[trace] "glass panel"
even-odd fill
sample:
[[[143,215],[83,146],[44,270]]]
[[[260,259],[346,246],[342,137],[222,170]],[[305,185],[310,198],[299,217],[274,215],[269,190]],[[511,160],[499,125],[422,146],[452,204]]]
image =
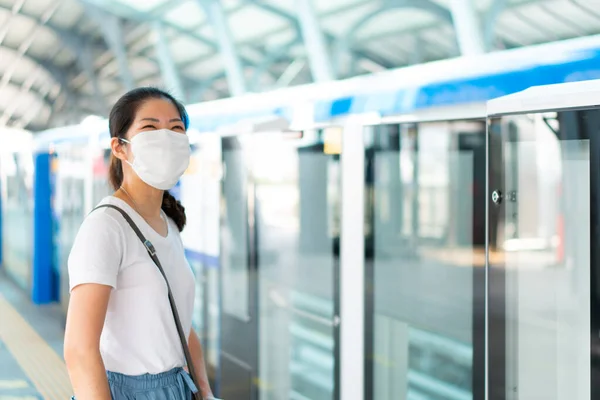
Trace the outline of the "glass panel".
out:
[[[85,205],[85,184],[87,164],[85,159],[88,155],[86,146],[80,147],[75,145],[62,147],[56,151],[57,157],[54,161],[58,163],[55,191],[55,221],[56,225],[55,230],[58,234],[55,258],[58,262],[57,268],[60,279],[60,299],[61,305],[66,312],[69,297],[68,258],[72,245],[86,214]]]
[[[244,321],[249,318],[249,288],[248,259],[247,203],[247,190],[244,154],[237,140],[232,139],[223,143],[223,161],[226,175],[223,182],[224,214],[224,223],[221,232],[221,257],[222,279],[227,283],[223,285],[223,311]]]
[[[475,327],[473,312],[474,277],[477,269],[482,272],[485,264],[484,242],[485,216],[484,200],[485,180],[485,125],[483,121],[468,122],[434,123],[380,126],[367,129],[365,133],[366,155],[366,194],[367,218],[366,267],[373,284],[372,317],[367,316],[373,332],[366,347],[373,362],[370,378],[373,392],[370,398],[383,399],[474,399],[474,348],[473,331]]]
[[[3,236],[3,264],[11,275],[23,289],[29,289],[31,277],[31,268],[33,236],[33,160],[31,154],[7,153],[2,159],[3,179],[3,201],[2,208]]]
[[[92,199],[92,207],[95,207],[102,200],[114,192],[110,186],[108,177],[109,171],[111,150],[107,149],[100,152],[94,157],[93,166],[93,176]]]
[[[338,230],[335,226],[339,205],[339,157],[326,154],[318,133],[305,132],[303,141],[287,140],[278,135],[265,135],[261,139],[255,138],[248,150],[252,157],[252,173],[256,191],[259,288],[259,316],[260,399],[333,399],[335,395],[335,360],[336,344],[333,317],[335,313],[335,288],[337,260],[333,250]]]
[[[600,114],[596,111],[535,114],[507,117],[495,122],[490,135],[502,134],[502,150],[503,168],[493,172],[499,173],[499,186],[490,188],[496,193],[494,207],[500,216],[496,225],[490,222],[496,241],[489,244],[504,254],[492,267],[505,273],[492,275],[491,287],[502,289],[503,298],[491,297],[491,307],[504,303],[505,317],[505,398],[522,400],[535,399],[591,399],[590,312],[591,215],[590,200],[594,198],[590,176],[591,145],[597,143]]]
[[[181,200],[186,209],[187,225],[181,235],[189,262],[195,274],[196,284],[196,298],[194,306],[193,325],[201,337],[206,362],[208,366],[208,373],[210,378],[215,378],[219,367],[219,343],[220,321],[219,305],[220,301],[220,289],[218,264],[219,244],[220,217],[221,173],[221,154],[220,137],[207,135],[193,145],[190,166],[181,180],[180,191]]]

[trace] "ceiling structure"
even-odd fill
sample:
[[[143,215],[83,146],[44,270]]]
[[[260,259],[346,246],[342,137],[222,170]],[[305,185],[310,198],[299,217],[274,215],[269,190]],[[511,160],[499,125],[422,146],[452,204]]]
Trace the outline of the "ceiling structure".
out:
[[[279,87],[347,77],[441,59],[523,46],[600,33],[600,12],[586,0],[219,0],[0,0],[0,125],[35,130],[78,122],[89,114],[106,116],[111,104],[128,89],[143,85],[155,85],[168,89],[187,103],[192,103]]]

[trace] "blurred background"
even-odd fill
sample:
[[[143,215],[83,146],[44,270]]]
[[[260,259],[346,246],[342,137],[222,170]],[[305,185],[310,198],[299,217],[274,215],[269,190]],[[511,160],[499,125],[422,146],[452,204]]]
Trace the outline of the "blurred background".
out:
[[[107,118],[110,108],[125,91],[148,84],[166,89],[187,104],[192,155],[189,168],[171,193],[185,204],[188,223],[181,236],[195,279],[196,293],[193,322],[204,347],[209,378],[216,395],[227,400],[586,400],[600,398],[600,214],[597,210],[600,186],[600,1],[587,0],[0,0],[0,399],[67,399],[73,394],[62,356],[65,315],[69,300],[67,257],[82,221],[99,201],[113,193],[106,180],[111,152]]]
[[[0,125],[36,130],[79,122],[89,114],[104,116],[119,95],[135,86],[158,85],[169,89],[188,104],[276,88],[343,78],[463,55],[470,55],[600,33],[600,13],[592,0],[324,0],[320,1],[262,0],[0,0]]]

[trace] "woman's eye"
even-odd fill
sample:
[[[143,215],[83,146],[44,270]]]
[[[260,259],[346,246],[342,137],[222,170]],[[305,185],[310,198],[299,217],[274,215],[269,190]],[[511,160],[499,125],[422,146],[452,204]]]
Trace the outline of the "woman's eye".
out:
[[[157,129],[152,125],[145,125],[147,126],[143,126],[142,129],[152,128],[153,129]]]
[[[183,131],[185,129],[181,126],[175,126],[171,129],[173,130],[178,129]]]

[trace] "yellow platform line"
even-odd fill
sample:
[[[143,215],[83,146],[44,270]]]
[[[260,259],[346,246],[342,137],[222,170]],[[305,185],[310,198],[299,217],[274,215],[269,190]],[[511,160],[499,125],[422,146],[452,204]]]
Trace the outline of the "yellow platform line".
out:
[[[0,338],[4,343],[24,372],[34,385],[43,398],[47,400],[68,400],[72,395],[72,390],[65,364],[59,356],[11,305],[0,293]]]

